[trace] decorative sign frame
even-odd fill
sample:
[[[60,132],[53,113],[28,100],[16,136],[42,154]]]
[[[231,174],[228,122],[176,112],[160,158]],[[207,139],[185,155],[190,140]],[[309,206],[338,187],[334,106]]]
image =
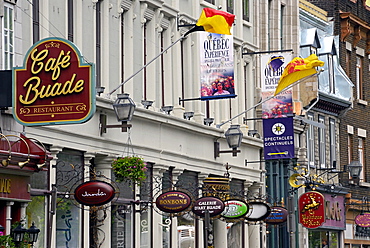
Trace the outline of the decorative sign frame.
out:
[[[325,221],[325,200],[324,196],[320,193],[315,191],[311,191],[305,193],[301,195],[298,201],[299,221],[304,227],[309,228],[317,228],[321,226]]]
[[[97,180],[92,180],[94,181],[90,181],[83,183],[76,187],[74,191],[74,196],[76,201],[84,205],[91,206],[100,206],[108,203],[114,199],[116,192],[115,193],[115,188],[110,184],[106,182]]]
[[[83,58],[80,52],[74,44],[67,40],[53,37],[44,39],[34,44],[28,51],[25,57],[23,67],[19,67],[13,68],[13,117],[21,124],[27,126],[83,123],[87,121],[93,116],[95,110],[95,79],[94,64],[83,62]]]

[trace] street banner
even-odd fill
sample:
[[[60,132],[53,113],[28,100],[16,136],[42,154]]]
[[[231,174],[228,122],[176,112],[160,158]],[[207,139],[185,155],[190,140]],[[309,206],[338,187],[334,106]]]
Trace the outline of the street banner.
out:
[[[265,160],[272,159],[281,159],[294,158],[294,138],[293,117],[288,117],[286,118],[264,119],[263,120],[264,144],[264,156]]]
[[[289,53],[273,53],[265,54],[261,55],[261,86],[262,100],[266,99],[273,96],[277,85],[284,70],[287,65],[291,60],[293,54]],[[290,89],[283,92],[271,99],[267,101],[262,104],[262,118],[266,119],[269,118],[280,118],[289,116],[293,114],[292,95],[292,90]]]
[[[233,47],[233,36],[231,35],[219,34],[203,32],[199,32],[200,50],[200,66],[201,100],[208,100],[224,98],[232,98],[236,97],[235,93],[234,76]]]

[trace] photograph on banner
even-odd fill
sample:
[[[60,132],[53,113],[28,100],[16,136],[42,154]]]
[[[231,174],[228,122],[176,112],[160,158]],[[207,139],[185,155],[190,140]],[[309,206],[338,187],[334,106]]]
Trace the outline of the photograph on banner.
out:
[[[201,100],[207,100],[223,98],[231,98],[236,97],[235,93],[234,74],[233,49],[233,35],[227,35],[203,32],[199,32],[200,48],[200,64]]]
[[[276,87],[285,68],[292,58],[292,54],[290,53],[277,53],[261,54],[261,85],[262,101],[270,97],[272,97],[275,91]],[[286,117],[293,114],[292,97],[292,90],[286,90],[286,91],[267,101],[262,104],[263,115],[262,117],[266,119],[269,118],[277,118]]]
[[[292,91],[293,90],[289,89],[262,104],[263,109],[262,110],[262,118],[266,119],[271,118],[281,118],[291,116],[293,115],[292,94]],[[274,95],[274,91],[265,91],[267,92],[262,92],[262,98],[263,100],[273,96]]]
[[[263,118],[264,148],[264,157],[267,161],[267,159],[282,159],[293,158],[295,157],[294,148],[294,138],[293,117],[288,117],[286,118],[264,119]]]

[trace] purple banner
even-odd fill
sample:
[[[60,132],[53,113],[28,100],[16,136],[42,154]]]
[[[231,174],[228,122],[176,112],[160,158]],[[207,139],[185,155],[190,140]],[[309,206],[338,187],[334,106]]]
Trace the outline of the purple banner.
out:
[[[277,159],[294,158],[294,135],[293,120],[292,116],[287,118],[263,119],[264,143],[264,159]]]

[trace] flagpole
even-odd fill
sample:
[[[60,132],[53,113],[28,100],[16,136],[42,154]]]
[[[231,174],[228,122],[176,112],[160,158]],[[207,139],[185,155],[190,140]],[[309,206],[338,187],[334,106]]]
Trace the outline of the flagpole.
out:
[[[224,122],[220,124],[217,124],[216,127],[219,128],[225,124],[233,120],[258,106],[272,99],[283,92],[293,87],[298,84],[302,81],[308,79],[312,77],[320,74],[322,70],[320,70],[314,74],[307,76],[301,79],[296,81],[288,86],[282,90],[277,94],[269,97],[265,99],[260,102],[249,108],[237,115]]]
[[[146,64],[133,74],[120,84],[114,89],[110,92],[109,91],[109,95],[113,94],[113,93],[130,80],[153,62],[158,58],[172,47],[177,43],[183,39],[188,34],[190,30],[188,32],[183,35],[177,40],[175,41],[168,47],[155,57]]]

